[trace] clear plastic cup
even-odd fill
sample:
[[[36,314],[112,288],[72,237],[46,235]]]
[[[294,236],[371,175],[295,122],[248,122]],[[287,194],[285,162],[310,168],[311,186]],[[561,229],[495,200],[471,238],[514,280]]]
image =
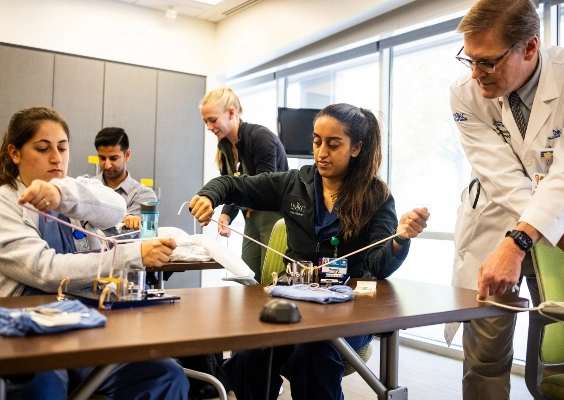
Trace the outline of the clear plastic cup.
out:
[[[118,295],[118,299],[133,300],[139,300],[143,298],[145,291],[146,271],[139,269],[131,269],[127,268],[120,270],[119,274]]]

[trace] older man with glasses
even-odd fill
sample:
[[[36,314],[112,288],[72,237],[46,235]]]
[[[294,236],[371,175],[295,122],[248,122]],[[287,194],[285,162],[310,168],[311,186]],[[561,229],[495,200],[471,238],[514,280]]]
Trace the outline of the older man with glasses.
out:
[[[534,304],[540,302],[529,250],[535,242],[541,241],[556,246],[564,235],[564,143],[560,138],[564,125],[564,48],[539,46],[540,21],[532,0],[478,0],[462,20],[457,30],[464,34],[464,45],[455,58],[471,69],[451,86],[451,104],[453,115],[459,129],[461,142],[472,168],[471,183],[464,192],[455,228],[455,258],[452,285],[476,289],[480,298],[505,293],[518,294],[521,281],[525,276]],[[464,356],[463,373],[463,399],[509,399],[515,315],[464,322],[463,337]],[[450,342],[459,325],[447,325],[444,337]]]

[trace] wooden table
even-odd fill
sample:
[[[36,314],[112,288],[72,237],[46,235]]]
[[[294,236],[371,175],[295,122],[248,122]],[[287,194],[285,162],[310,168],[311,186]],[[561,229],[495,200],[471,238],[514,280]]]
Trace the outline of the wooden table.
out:
[[[200,270],[219,269],[223,269],[223,266],[215,261],[211,260],[212,261],[173,261],[165,263],[162,267],[145,267],[146,272],[157,272],[158,278],[158,282],[157,287],[160,289],[164,289],[164,281],[163,276],[164,272],[179,272]]]
[[[332,340],[382,400],[392,394],[394,399],[407,399],[407,389],[398,386],[397,368],[399,349],[398,331],[408,328],[495,316],[514,312],[505,309],[476,302],[476,291],[398,279],[379,280],[375,296],[357,296],[350,302],[326,305],[296,301],[302,317],[301,322],[294,324],[271,324],[258,321],[259,312],[270,298],[260,285],[168,290],[168,293],[179,295],[181,299],[172,304],[165,304],[129,309],[105,311],[108,321],[104,328],[73,331],[53,335],[19,338],[0,337],[0,376],[61,368],[69,368],[147,360],[165,357],[198,355],[223,351],[257,348],[322,340]],[[372,333],[389,333],[381,339],[381,363],[380,380],[363,364],[342,337]],[[54,301],[56,296],[31,296],[24,297],[0,298],[0,307],[17,308],[28,307]],[[493,300],[519,307],[527,307],[527,299],[510,296],[493,296]]]

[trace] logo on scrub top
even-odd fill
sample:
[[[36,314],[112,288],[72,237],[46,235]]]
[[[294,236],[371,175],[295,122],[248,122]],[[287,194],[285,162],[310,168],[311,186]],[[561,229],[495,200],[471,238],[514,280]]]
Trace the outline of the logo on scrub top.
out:
[[[455,123],[456,122],[462,122],[467,121],[467,117],[463,114],[465,113],[454,113],[453,115]]]
[[[301,204],[298,202],[291,202],[290,205],[290,213],[295,215],[302,216],[305,209],[305,206]]]
[[[550,136],[549,135],[548,140],[556,139],[560,137],[562,132],[562,130],[560,129],[556,129],[551,132],[553,132],[552,136]]]
[[[505,139],[503,140],[510,139],[510,134],[507,129],[501,121],[497,121],[492,119],[492,122],[494,126],[494,129],[498,135]]]

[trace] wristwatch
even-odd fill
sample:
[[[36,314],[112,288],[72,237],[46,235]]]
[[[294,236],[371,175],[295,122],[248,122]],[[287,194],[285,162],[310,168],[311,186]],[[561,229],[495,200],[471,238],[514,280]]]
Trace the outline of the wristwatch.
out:
[[[402,246],[404,246],[408,243],[410,242],[410,238],[404,239],[399,238],[398,236],[394,236],[393,239],[395,242]],[[396,232],[397,234],[397,231]]]
[[[508,237],[512,237],[515,242],[517,246],[526,252],[531,249],[533,245],[533,241],[525,232],[518,230],[511,230],[513,231],[508,231],[505,236]]]

